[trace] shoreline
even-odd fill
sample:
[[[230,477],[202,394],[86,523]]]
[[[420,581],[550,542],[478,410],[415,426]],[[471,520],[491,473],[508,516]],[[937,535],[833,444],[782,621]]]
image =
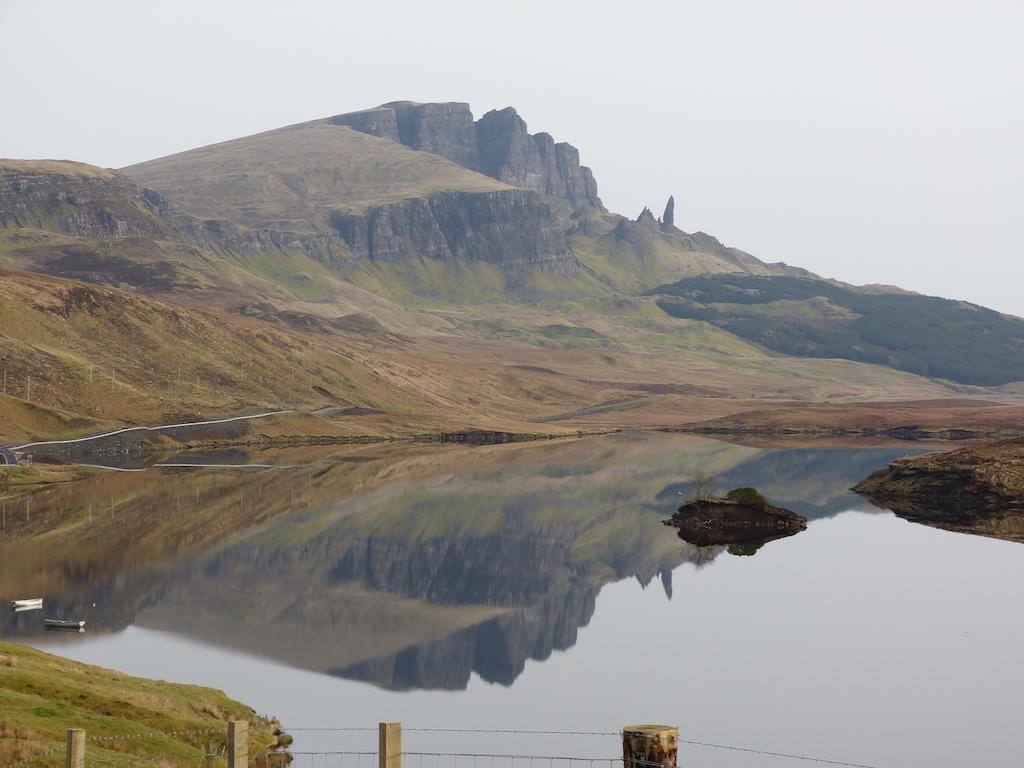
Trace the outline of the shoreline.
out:
[[[924,442],[941,445],[977,443],[1024,436],[1024,428],[1011,419],[997,426],[970,418],[972,409],[938,412],[924,403],[877,403],[829,407],[826,414],[812,404],[805,409],[786,407],[771,411],[742,412],[730,417],[673,424],[630,423],[634,419],[600,420],[579,420],[555,431],[533,431],[534,421],[517,429],[514,423],[494,428],[473,427],[412,431],[393,421],[359,425],[380,430],[375,433],[335,434],[317,431],[320,413],[280,409],[154,426],[129,426],[77,437],[38,440],[0,447],[0,493],[20,488],[27,490],[77,478],[81,465],[102,457],[141,457],[192,450],[239,448],[293,448],[313,446],[380,444],[445,444],[488,445],[570,439],[628,432],[676,433],[766,447],[765,442],[804,440],[820,445],[822,441],[879,440],[905,446]],[[887,419],[874,418],[888,410]]]

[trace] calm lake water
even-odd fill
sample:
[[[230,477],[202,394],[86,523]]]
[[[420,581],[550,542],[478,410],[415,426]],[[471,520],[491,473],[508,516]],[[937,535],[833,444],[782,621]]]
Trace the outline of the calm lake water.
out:
[[[177,456],[158,466],[123,466],[78,483],[1,503],[0,597],[46,597],[46,611],[3,615],[2,635],[70,657],[144,676],[214,686],[297,729],[401,721],[407,727],[613,731],[636,722],[678,724],[683,739],[884,766],[1024,766],[1019,727],[1024,704],[1023,547],[1018,543],[933,529],[874,508],[846,490],[856,481],[914,448],[849,447],[767,450],[684,436],[626,434],[567,442],[478,447],[401,445]],[[661,523],[686,498],[697,475],[713,476],[717,490],[749,485],[810,520],[808,530],[744,556],[688,545]],[[403,737],[405,750],[616,757],[620,749],[616,737],[410,732]],[[715,767],[809,765],[805,762],[683,744],[679,764]],[[296,750],[375,751],[376,732],[294,731]],[[43,615],[87,619],[87,633],[52,635],[41,630]],[[297,768],[357,768],[320,758]]]

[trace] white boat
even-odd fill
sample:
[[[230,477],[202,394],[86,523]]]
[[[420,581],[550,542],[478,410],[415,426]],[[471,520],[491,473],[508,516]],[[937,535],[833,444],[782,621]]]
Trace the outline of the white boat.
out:
[[[83,629],[85,625],[85,620],[69,620],[47,619],[44,622],[44,626],[49,629],[68,629],[77,631]]]
[[[43,604],[43,598],[34,598],[30,599],[12,600],[11,605],[12,609],[17,610],[30,610],[41,609]]]

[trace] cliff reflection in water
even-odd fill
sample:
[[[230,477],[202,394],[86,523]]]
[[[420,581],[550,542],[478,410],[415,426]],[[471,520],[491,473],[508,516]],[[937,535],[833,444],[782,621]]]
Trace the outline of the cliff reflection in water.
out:
[[[0,598],[42,594],[53,612],[87,618],[91,634],[135,624],[394,689],[425,688],[463,689],[474,672],[489,682],[511,685],[527,662],[571,647],[592,615],[602,585],[631,576],[646,585],[656,580],[671,598],[671,569],[688,562],[700,566],[724,550],[686,545],[660,523],[678,507],[687,479],[702,473],[723,476],[722,484],[763,486],[775,501],[814,518],[868,505],[846,491],[859,477],[907,452],[890,449],[767,451],[696,438],[665,435],[619,435],[566,442],[494,446],[365,446],[229,457],[233,463],[277,464],[275,469],[205,469],[153,468],[139,473],[111,472],[33,496],[30,514],[8,525],[0,539]],[[38,617],[4,616],[4,636],[38,635]]]

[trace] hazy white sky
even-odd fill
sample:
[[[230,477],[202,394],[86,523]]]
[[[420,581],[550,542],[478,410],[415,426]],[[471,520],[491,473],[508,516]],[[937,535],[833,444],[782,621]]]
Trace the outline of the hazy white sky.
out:
[[[531,127],[578,145],[608,208],[635,216],[645,203],[659,213],[669,193],[676,194],[676,223],[686,230],[704,230],[767,261],[780,260],[848,281],[891,283],[1024,315],[1024,0],[677,0],[673,2],[580,0],[324,2],[309,0],[175,0],[0,0],[0,63],[4,106],[0,121],[0,157],[67,158],[116,167],[229,138],[399,99],[469,101],[476,114],[513,104]]]

